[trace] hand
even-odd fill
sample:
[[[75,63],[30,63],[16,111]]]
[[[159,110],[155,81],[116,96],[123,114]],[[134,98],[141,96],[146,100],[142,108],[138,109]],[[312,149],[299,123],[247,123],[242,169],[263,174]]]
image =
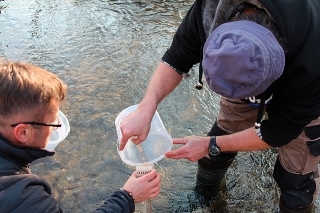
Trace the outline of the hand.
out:
[[[132,142],[137,145],[145,140],[150,130],[151,121],[159,103],[169,94],[173,91],[176,86],[181,82],[182,76],[171,67],[164,63],[160,62],[149,83],[147,90],[143,99],[139,104],[138,108],[133,112],[124,118],[120,125],[123,137],[119,140],[119,151],[123,150],[128,140],[131,139]]]
[[[210,137],[191,136],[187,136],[189,137],[175,139],[173,140],[173,144],[183,144],[183,146],[175,150],[172,150],[165,153],[165,157],[173,159],[182,159],[182,158],[190,160],[192,162],[194,162],[202,158],[208,154],[208,149],[209,145]]]
[[[120,128],[122,132],[122,137],[119,142],[119,149],[121,152],[124,148],[126,144],[129,139],[135,144],[137,145],[141,143],[141,142],[145,140],[150,130],[151,121],[153,116],[153,114],[151,115],[147,113],[147,111],[138,107],[137,109],[126,116],[125,116],[121,122],[120,127]]]
[[[132,193],[136,203],[142,202],[152,198],[154,198],[159,194],[160,190],[160,183],[161,179],[159,174],[157,174],[155,169],[152,170],[152,171],[138,178],[136,176],[136,172],[133,172],[133,173],[124,185],[123,188],[124,189]]]

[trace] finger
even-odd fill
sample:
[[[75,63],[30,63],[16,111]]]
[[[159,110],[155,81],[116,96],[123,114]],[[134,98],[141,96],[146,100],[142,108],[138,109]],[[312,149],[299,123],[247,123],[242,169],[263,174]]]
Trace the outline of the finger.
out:
[[[186,149],[184,148],[187,146],[182,146],[184,147],[177,148],[179,149],[171,150],[165,153],[166,154],[170,156],[177,155],[183,155],[187,153]]]
[[[175,160],[182,159],[186,159],[188,158],[184,155],[171,155],[169,154],[164,156],[166,156],[166,158],[171,159],[177,159]]]
[[[183,137],[185,138],[192,138],[197,136],[195,135],[192,135],[188,136]]]
[[[128,179],[128,181],[131,179],[136,179],[136,171],[134,171]]]
[[[135,171],[131,174],[130,179],[131,177],[136,178],[137,174],[137,172]]]
[[[156,175],[156,170],[154,169],[153,168],[150,172],[140,177],[141,179],[142,177],[143,181],[145,181],[149,182],[156,178],[157,174]]]
[[[168,158],[174,159],[178,159],[185,158],[186,152],[185,150],[184,152],[184,147],[181,147],[181,148],[174,150],[169,151],[165,153],[165,156]]]
[[[151,194],[155,194],[159,192],[160,190],[160,186],[158,185],[159,186],[155,186],[151,188],[149,188],[148,192],[151,196]]]
[[[159,192],[157,193],[153,193],[150,195],[150,199],[156,198],[159,194]]]
[[[129,140],[131,140],[135,145],[139,145],[141,142],[145,140],[144,138],[142,141],[142,138],[137,136],[132,136],[132,138],[131,136]]]
[[[159,174],[155,174],[157,175],[151,180],[151,182],[154,186],[159,185],[159,184],[161,181],[161,176]]]
[[[178,138],[173,140],[173,144],[186,144],[187,140],[186,138]]]
[[[127,142],[129,138],[125,136],[122,136],[119,141],[119,150],[122,151],[126,145]]]
[[[154,198],[158,196],[160,192],[160,187],[157,187],[153,188],[150,194],[150,198]]]
[[[120,140],[119,146],[119,150],[122,151],[125,147],[128,141],[130,141],[136,145],[138,145],[144,140],[142,140],[137,136],[125,137],[127,136],[122,136],[122,138]]]
[[[160,184],[161,180],[161,176],[159,174],[155,173],[155,176],[151,176],[151,179],[149,178],[143,181],[148,181],[148,184],[152,187],[158,186]],[[150,174],[149,172],[148,174]]]

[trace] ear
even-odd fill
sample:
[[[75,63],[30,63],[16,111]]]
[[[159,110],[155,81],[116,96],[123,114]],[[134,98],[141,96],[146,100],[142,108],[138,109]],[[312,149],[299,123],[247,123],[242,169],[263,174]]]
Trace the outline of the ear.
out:
[[[33,129],[30,125],[24,124],[19,124],[15,127],[14,128],[14,135],[19,142],[21,143],[25,143],[29,142],[30,138],[31,138]]]

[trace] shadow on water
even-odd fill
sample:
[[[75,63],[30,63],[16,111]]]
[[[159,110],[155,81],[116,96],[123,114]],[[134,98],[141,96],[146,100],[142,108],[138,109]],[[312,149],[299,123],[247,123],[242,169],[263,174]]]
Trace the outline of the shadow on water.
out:
[[[46,179],[52,186],[53,193],[63,207],[72,212],[90,212],[96,207],[102,204],[105,198],[125,182],[134,169],[121,161],[116,149],[116,132],[114,121],[118,113],[127,107],[138,103],[143,95],[153,71],[165,50],[170,45],[172,37],[182,18],[192,3],[192,0],[182,1],[142,1],[64,0],[54,1],[27,0],[23,1],[4,1],[4,5],[9,5],[0,12],[0,57],[34,63],[59,75],[68,85],[68,99],[61,107],[70,121],[71,131],[66,140],[58,146],[54,156],[38,160],[32,164],[33,172]],[[162,175],[161,194],[152,201],[154,212],[219,212],[223,213],[260,212],[277,212],[279,191],[272,178],[272,171],[277,150],[271,149],[262,152],[240,153],[228,172],[220,194],[215,201],[206,206],[199,202],[193,193],[197,168],[197,164],[184,160],[177,161],[166,159],[160,161],[154,166]],[[214,121],[217,114],[219,97],[209,90],[207,86],[201,91],[194,89],[198,77],[196,65],[191,71],[191,77],[185,79],[172,94],[160,104],[158,111],[169,133],[175,138],[190,135],[205,135]]]

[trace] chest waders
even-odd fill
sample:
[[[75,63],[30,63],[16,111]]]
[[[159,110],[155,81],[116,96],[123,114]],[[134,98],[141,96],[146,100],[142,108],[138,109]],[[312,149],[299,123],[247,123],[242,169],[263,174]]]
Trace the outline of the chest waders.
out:
[[[313,172],[303,175],[294,174],[290,173],[284,169],[280,162],[279,157],[278,157],[275,164],[273,176],[279,187],[281,191],[281,194],[279,202],[279,206],[281,213],[312,213],[314,208],[314,202],[312,202],[313,193],[316,187],[316,184],[313,178],[312,179]]]
[[[238,152],[228,152],[226,153],[221,153],[215,156],[209,155],[210,159],[206,157],[202,158],[203,159],[198,160],[198,167],[195,190],[198,194],[203,195],[205,199],[209,200],[215,198],[219,190],[220,185],[225,176],[228,169]],[[264,113],[265,102],[267,95],[266,91],[261,94],[261,101],[258,107],[258,111],[255,125],[258,127],[260,126],[260,122],[262,118]],[[227,135],[227,132],[218,127],[217,122],[215,122],[207,136],[216,136]]]
[[[279,206],[281,213],[312,213],[314,210],[314,203],[310,204],[309,205],[299,209],[292,209],[288,207],[284,204],[283,200],[280,196],[279,205]]]
[[[221,153],[216,156],[211,156],[211,159],[205,157],[199,160],[198,161],[198,166],[195,191],[203,197],[207,201],[214,199],[217,195],[221,187],[220,188],[221,183],[225,177],[227,171],[229,167],[232,163],[237,153]],[[309,201],[305,201],[305,205],[298,204],[299,207],[294,209],[286,205],[285,200],[289,201],[291,196],[286,195],[291,192],[287,190],[292,188],[291,186],[287,186],[286,183],[293,182],[298,184],[296,187],[302,187],[302,192],[305,187],[305,191],[308,191],[313,180],[309,177],[311,174],[304,175],[303,177],[300,175],[295,175],[287,172],[281,165],[278,158],[275,165],[274,178],[278,184],[282,192],[280,198],[279,203],[280,213],[314,213],[314,202],[308,205]],[[219,128],[216,122],[212,128],[208,135],[213,136],[226,135],[227,133]],[[299,180],[305,183],[306,184],[299,184]],[[302,195],[301,200],[302,201],[305,196]]]
[[[195,191],[199,194],[203,196],[205,200],[212,200],[218,194],[220,185],[222,181],[225,177],[227,171],[229,167],[232,163],[237,153],[220,153],[220,154],[210,159],[206,157],[202,158],[203,159],[198,160],[198,166]],[[227,133],[219,128],[216,122],[207,136],[213,136],[226,135]]]

